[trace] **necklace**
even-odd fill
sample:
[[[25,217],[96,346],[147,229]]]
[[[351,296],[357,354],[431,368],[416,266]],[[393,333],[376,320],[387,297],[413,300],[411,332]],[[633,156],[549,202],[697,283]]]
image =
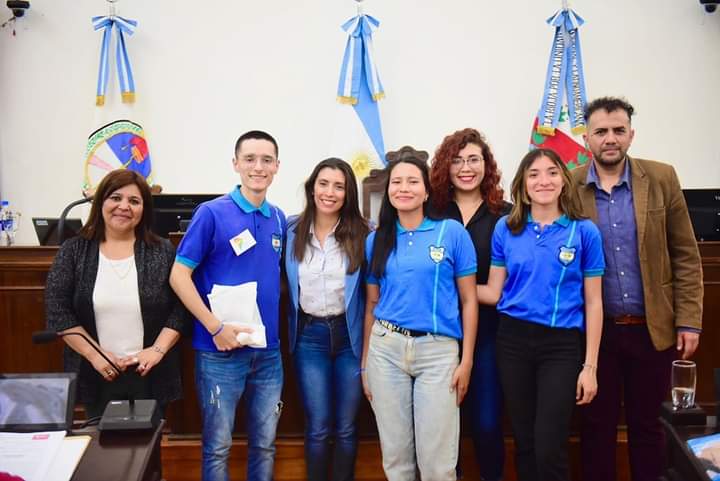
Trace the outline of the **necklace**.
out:
[[[110,266],[112,270],[115,274],[120,280],[124,280],[128,276],[132,269],[134,262],[134,256],[118,261],[115,261],[106,257],[105,258],[107,262]]]

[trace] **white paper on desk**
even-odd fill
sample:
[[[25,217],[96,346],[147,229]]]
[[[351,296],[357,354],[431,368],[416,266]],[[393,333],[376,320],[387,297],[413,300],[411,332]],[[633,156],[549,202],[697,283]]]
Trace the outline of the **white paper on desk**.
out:
[[[91,440],[91,436],[87,435],[69,436],[63,439],[57,454],[50,467],[49,471],[43,481],[70,481],[85,451]]]
[[[212,313],[223,323],[253,329],[253,333],[239,333],[237,339],[241,344],[260,348],[267,347],[265,328],[263,324],[257,304],[257,282],[249,282],[235,286],[214,285],[208,297]]]
[[[20,477],[27,481],[45,481],[50,467],[58,453],[65,435],[65,431],[52,431],[50,432],[20,433],[0,433],[0,470]]]

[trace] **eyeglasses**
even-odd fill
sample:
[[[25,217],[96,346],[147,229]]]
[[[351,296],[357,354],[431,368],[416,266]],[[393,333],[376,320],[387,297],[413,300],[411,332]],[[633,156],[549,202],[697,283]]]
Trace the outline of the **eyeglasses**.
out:
[[[461,167],[465,165],[472,167],[476,167],[480,165],[484,160],[479,156],[471,156],[466,159],[460,158],[462,157],[457,157],[453,158],[450,162],[452,167]]]
[[[250,168],[255,167],[255,166],[259,160],[261,167],[269,167],[274,165],[278,161],[274,157],[266,156],[260,156],[248,155],[240,158],[241,164]]]

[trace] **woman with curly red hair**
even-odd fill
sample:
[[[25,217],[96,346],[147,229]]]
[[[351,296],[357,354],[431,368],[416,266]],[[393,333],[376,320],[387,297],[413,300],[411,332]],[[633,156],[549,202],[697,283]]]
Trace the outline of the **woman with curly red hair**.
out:
[[[437,150],[431,166],[430,179],[433,192],[433,205],[438,214],[460,221],[470,233],[477,255],[476,284],[487,284],[490,263],[490,248],[492,235],[497,219],[510,212],[510,204],[503,201],[503,191],[500,185],[500,173],[491,150],[483,135],[475,129],[467,128],[447,136]],[[464,408],[470,418],[475,452],[483,481],[502,480],[504,460],[504,444],[501,420],[501,409],[502,399],[495,358],[495,341],[498,324],[498,315],[494,306],[480,305],[478,329],[470,384]]]

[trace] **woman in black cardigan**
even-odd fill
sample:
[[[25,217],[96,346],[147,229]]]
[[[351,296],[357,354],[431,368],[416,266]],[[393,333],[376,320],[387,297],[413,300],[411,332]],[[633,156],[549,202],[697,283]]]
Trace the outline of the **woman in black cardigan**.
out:
[[[69,347],[65,353],[65,370],[78,372],[79,401],[85,404],[88,417],[100,416],[110,399],[126,399],[131,391],[138,398],[155,398],[162,407],[181,396],[179,350],[174,347],[185,327],[186,312],[168,284],[169,273],[174,261],[174,248],[169,241],[158,237],[150,231],[152,220],[152,198],[148,185],[140,175],[130,170],[117,170],[107,174],[98,187],[88,221],[78,236],[67,241],[59,249],[47,279],[45,302],[48,327],[60,332],[79,332],[90,338],[126,375],[122,376],[79,336],[68,336],[63,338]]]

